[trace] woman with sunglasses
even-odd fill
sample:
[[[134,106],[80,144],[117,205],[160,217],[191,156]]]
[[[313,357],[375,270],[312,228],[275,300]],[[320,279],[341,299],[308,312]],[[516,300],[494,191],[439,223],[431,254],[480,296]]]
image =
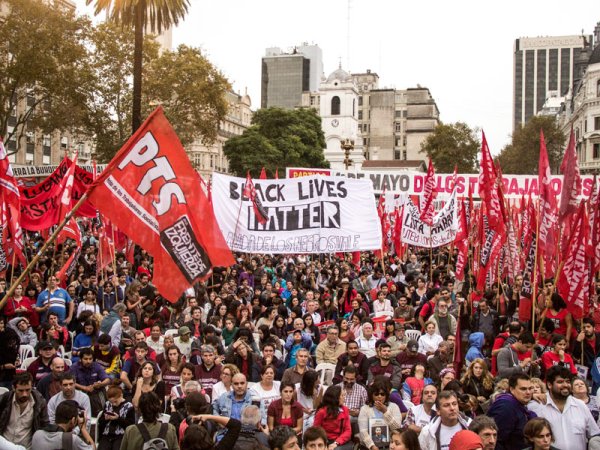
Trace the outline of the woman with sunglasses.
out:
[[[399,408],[396,404],[389,401],[391,387],[388,380],[381,376],[377,376],[369,388],[367,403],[361,407],[359,414],[358,421],[360,440],[361,444],[370,450],[378,450],[377,446],[374,442],[370,434],[369,419],[383,419],[389,428],[390,432],[401,428],[401,413]]]

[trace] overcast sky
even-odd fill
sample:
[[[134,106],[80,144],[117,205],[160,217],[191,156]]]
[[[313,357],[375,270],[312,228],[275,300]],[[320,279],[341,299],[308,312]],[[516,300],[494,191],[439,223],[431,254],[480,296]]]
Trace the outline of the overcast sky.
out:
[[[207,56],[228,78],[236,91],[242,93],[247,88],[255,110],[260,106],[261,58],[266,47],[290,48],[305,42],[317,44],[322,48],[325,76],[336,69],[341,59],[342,67],[353,72],[376,71],[380,77],[380,87],[403,89],[419,84],[429,88],[438,105],[442,122],[466,121],[470,126],[484,128],[492,153],[497,153],[509,141],[512,130],[513,53],[514,39],[520,37],[552,36],[592,34],[596,22],[600,21],[600,2],[596,0],[572,0],[568,2],[553,0],[507,0],[500,2],[465,0],[446,1],[423,0],[416,2],[394,0],[304,0],[300,1],[278,0],[227,0],[211,1],[191,0],[189,14],[173,35],[174,45],[185,44],[202,48]],[[85,13],[85,0],[76,0],[80,11]]]

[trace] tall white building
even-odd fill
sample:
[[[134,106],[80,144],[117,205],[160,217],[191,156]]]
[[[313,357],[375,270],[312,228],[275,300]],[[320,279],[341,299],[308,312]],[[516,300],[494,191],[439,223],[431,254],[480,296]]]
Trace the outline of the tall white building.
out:
[[[352,76],[347,72],[340,68],[331,73],[319,86],[319,111],[322,121],[322,127],[326,141],[325,157],[330,163],[332,169],[339,170],[345,170],[345,153],[340,144],[348,139],[354,142],[354,147],[349,155],[352,162],[348,169],[360,168],[364,159],[362,144],[359,139],[358,126],[358,90]]]

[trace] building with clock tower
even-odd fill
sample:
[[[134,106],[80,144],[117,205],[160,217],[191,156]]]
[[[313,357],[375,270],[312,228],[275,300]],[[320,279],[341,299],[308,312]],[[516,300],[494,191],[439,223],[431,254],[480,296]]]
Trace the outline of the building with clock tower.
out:
[[[322,121],[322,127],[326,141],[325,157],[330,163],[332,170],[345,170],[345,152],[340,145],[348,139],[354,143],[354,147],[349,154],[349,158],[352,162],[348,166],[348,170],[360,170],[364,159],[362,141],[359,137],[358,128],[358,91],[353,77],[340,67],[321,82],[319,89],[319,111]]]

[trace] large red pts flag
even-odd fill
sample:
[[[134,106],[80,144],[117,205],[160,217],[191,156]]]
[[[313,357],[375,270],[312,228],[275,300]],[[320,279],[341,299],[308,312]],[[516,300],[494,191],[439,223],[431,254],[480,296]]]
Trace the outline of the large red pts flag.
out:
[[[159,106],[121,149],[91,187],[89,197],[100,212],[110,219],[114,225],[155,258],[155,265],[153,282],[162,296],[173,302],[196,281],[208,278],[212,266],[234,265],[233,256],[226,244],[207,199],[201,188],[197,174],[192,167],[183,147]]]
[[[434,209],[434,200],[436,192],[435,187],[435,173],[432,161],[430,158],[427,172],[424,183],[423,194],[420,198],[420,219],[428,225],[432,226],[435,212]]]
[[[498,175],[484,134],[482,131],[482,154],[480,166],[479,181],[479,192],[483,203],[485,203],[489,226],[492,230],[499,231],[503,226],[502,209],[498,195],[497,183],[498,181]]]
[[[586,202],[582,201],[576,215],[573,219],[573,228],[563,267],[558,279],[557,288],[558,292],[564,299],[574,319],[581,319],[587,311],[589,304],[589,265],[590,254],[589,229],[589,222],[586,207]]]
[[[551,174],[545,141],[543,131],[540,131],[540,151],[538,171],[540,195],[539,196],[540,206],[539,204],[540,215],[539,222],[538,251],[544,262],[544,277],[549,278],[553,277],[555,272],[554,261],[554,253],[556,249],[556,231],[558,227],[557,200],[556,195],[551,186]]]
[[[565,152],[560,168],[561,173],[564,175],[559,214],[559,220],[561,224],[569,215],[573,214],[577,211],[578,203],[578,198],[582,185],[576,150],[575,137],[571,128],[569,143]]]

